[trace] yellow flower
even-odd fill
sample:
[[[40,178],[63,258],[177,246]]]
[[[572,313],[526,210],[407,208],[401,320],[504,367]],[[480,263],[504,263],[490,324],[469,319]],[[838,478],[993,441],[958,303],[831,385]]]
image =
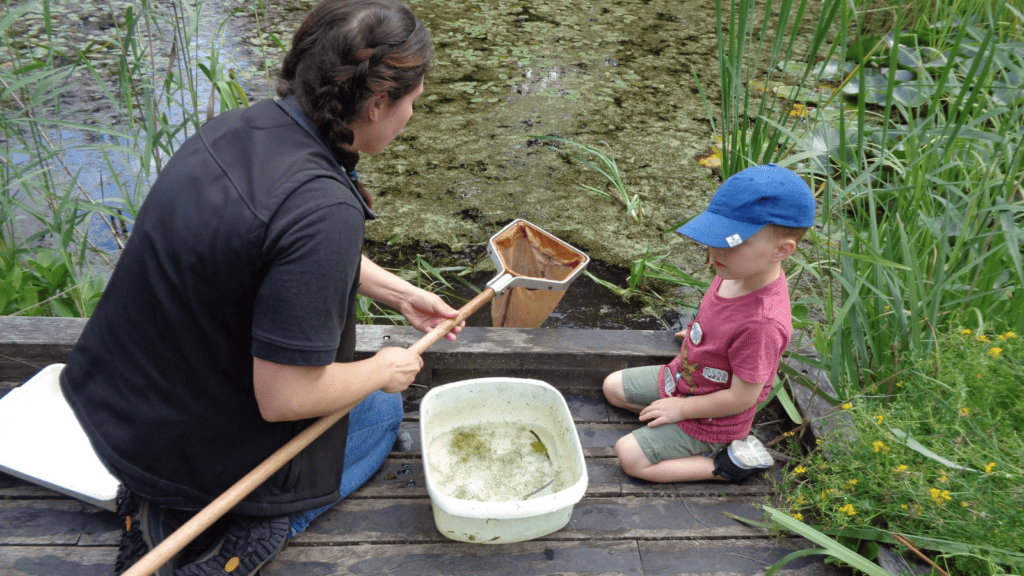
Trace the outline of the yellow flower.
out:
[[[991,347],[988,352],[990,356],[994,358],[998,357],[1003,351],[1003,348],[997,347]]]
[[[908,509],[908,506],[905,504],[900,504],[900,508],[903,509]]]
[[[795,103],[789,113],[790,116],[794,116],[803,117],[808,116],[808,109],[804,104]]]
[[[948,481],[948,477],[944,471],[940,471],[940,475],[939,480],[940,483],[945,483]]]
[[[1002,340],[1013,339],[1017,338],[1017,334],[1011,331],[1008,331],[998,337]]]
[[[968,407],[961,407],[959,412],[959,416],[962,417],[966,417],[970,415],[970,411]]]
[[[973,333],[971,329],[964,329],[960,331],[961,336],[962,335],[967,336]]]
[[[851,517],[857,513],[853,505],[851,504],[847,504],[839,508],[839,512],[845,513]]]
[[[882,415],[876,415],[875,417],[877,425],[881,425],[884,419],[884,416]]]
[[[848,402],[841,405],[841,409],[845,410],[849,410],[853,407],[852,403],[851,403]]]
[[[880,441],[874,441],[873,444],[874,452],[878,452],[883,451],[888,454],[889,448],[884,442]]]
[[[929,491],[930,496],[936,504],[942,505],[946,501],[951,500],[948,490],[940,490],[932,487]]]
[[[801,465],[800,465],[795,468],[794,469],[794,473],[798,474],[802,474],[806,472],[807,468]]]
[[[802,522],[804,517],[801,513],[797,512],[790,515],[796,520]]]
[[[985,473],[991,473],[994,468],[996,467],[996,463],[994,462],[990,462],[990,463],[986,465],[984,469]]]
[[[903,386],[903,382],[901,381],[897,381],[895,385],[898,387],[902,387]]]
[[[902,472],[903,472],[909,469],[909,466],[901,464],[897,466],[896,471],[897,473]]]
[[[965,501],[961,501],[961,506],[965,508],[968,507],[968,502]]]
[[[979,342],[985,343],[989,343],[990,341],[987,335],[981,334],[978,335],[974,338]]]

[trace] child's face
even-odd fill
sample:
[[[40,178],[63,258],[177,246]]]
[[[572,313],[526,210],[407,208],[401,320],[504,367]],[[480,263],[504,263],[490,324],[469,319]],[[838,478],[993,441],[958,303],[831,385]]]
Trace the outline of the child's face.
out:
[[[763,228],[754,235],[739,245],[729,248],[708,247],[710,263],[714,266],[717,275],[727,280],[742,280],[755,279],[759,276],[770,274],[777,270],[778,264],[789,254],[784,243],[788,241],[777,239],[767,228]]]

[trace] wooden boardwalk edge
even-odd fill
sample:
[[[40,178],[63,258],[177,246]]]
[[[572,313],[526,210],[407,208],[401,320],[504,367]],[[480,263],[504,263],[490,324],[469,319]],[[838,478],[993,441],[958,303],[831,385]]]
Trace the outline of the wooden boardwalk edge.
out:
[[[295,576],[309,574],[509,574],[635,574],[644,576],[713,574],[754,576],[790,552],[815,547],[801,538],[780,538],[732,518],[761,519],[759,505],[772,493],[772,483],[757,477],[738,483],[653,484],[626,477],[614,456],[613,441],[636,426],[635,416],[608,406],[599,390],[606,374],[625,367],[667,363],[680,349],[669,331],[468,328],[453,343],[440,341],[424,353],[425,366],[417,382],[430,386],[486,375],[543,379],[560,390],[569,402],[582,441],[590,480],[586,494],[574,507],[569,525],[553,534],[526,542],[493,547],[449,541],[437,531],[424,483],[418,427],[418,403],[426,388],[411,388],[404,396],[407,414],[397,444],[382,467],[364,486],[326,513],[262,572],[267,576]],[[113,514],[0,474],[0,574],[16,576],[111,574],[119,533]],[[0,397],[50,363],[62,363],[86,324],[84,319],[0,317]],[[384,346],[409,346],[420,338],[418,330],[398,326],[358,326],[357,357],[368,357]],[[791,576],[831,576],[842,573],[815,555],[790,563],[780,574]],[[793,390],[802,415],[832,408],[807,390]],[[827,391],[832,389],[825,378],[807,365],[793,365]],[[829,432],[815,423],[813,433]]]

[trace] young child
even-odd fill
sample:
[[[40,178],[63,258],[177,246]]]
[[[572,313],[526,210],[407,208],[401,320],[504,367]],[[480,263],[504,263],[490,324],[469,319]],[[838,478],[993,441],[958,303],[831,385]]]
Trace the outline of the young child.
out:
[[[604,382],[604,394],[612,405],[636,412],[647,425],[619,439],[614,448],[626,474],[655,482],[697,481],[710,479],[739,480],[774,464],[766,449],[750,432],[756,406],[768,396],[783,353],[790,341],[792,327],[790,301],[782,262],[795,251],[797,244],[815,221],[815,200],[809,186],[791,171],[772,164],[748,168],[728,178],[716,192],[707,210],[676,231],[708,247],[709,260],[717,272],[692,323],[675,337],[682,339],[681,354],[667,366],[649,366],[622,370],[609,375]]]

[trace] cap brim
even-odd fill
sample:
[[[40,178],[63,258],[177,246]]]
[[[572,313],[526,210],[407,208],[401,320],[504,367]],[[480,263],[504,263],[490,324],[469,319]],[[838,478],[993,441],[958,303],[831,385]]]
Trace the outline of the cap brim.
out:
[[[759,231],[764,225],[743,222],[731,219],[712,212],[704,212],[678,228],[676,232],[708,246],[719,248],[727,248],[735,246],[748,239]]]

